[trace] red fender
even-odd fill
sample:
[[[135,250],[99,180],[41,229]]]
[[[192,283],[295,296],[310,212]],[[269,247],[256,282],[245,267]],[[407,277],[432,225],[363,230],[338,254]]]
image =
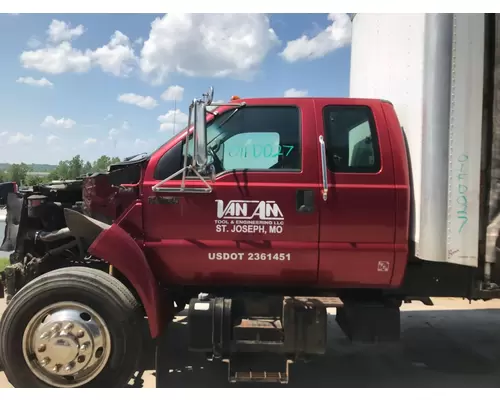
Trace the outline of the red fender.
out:
[[[129,281],[133,285],[139,296],[145,309],[148,319],[151,336],[154,338],[158,337],[163,327],[164,320],[164,316],[161,310],[160,292],[159,287],[142,250],[133,238],[127,234],[125,230],[115,223],[109,228],[102,231],[89,248],[89,253],[108,262],[121,272]]]

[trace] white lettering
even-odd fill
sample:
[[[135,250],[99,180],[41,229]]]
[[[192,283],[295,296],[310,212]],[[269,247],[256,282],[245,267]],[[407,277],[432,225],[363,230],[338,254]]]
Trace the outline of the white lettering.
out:
[[[257,218],[264,221],[283,220],[284,218],[280,208],[275,201],[241,200],[232,200],[224,207],[224,200],[216,200],[217,206],[217,219],[230,219],[251,220]]]
[[[291,254],[289,253],[239,253],[228,252],[230,253],[218,253],[212,252],[208,254],[208,259],[212,261],[271,261],[291,261]]]
[[[283,234],[284,216],[279,206],[275,201],[261,200],[231,200],[226,203],[222,200],[216,200],[216,207],[217,219],[214,220],[217,233],[252,234],[266,235],[271,234]]]
[[[233,233],[258,233],[265,234],[267,233],[266,228],[265,226],[257,225],[234,225],[231,231]]]
[[[283,227],[281,226],[270,226],[269,229],[269,233],[274,233],[281,234],[283,231]]]

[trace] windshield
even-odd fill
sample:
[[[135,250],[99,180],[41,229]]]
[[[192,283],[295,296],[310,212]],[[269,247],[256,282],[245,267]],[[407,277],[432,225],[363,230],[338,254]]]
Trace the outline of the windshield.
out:
[[[148,157],[149,157],[157,151],[161,149],[163,147],[181,134],[188,128],[188,126],[185,126],[179,131],[175,134],[173,135],[165,142],[158,147],[153,150],[153,151],[149,153]],[[192,125],[192,124],[189,126],[190,129]]]
[[[163,147],[181,134],[186,130],[188,129],[188,124],[179,131],[173,135],[165,142],[148,154],[147,157],[152,157],[150,156]],[[216,115],[212,121],[208,124],[207,129],[207,143],[209,144],[214,138],[214,134],[211,135],[211,131],[212,130],[208,129],[212,123],[218,116]],[[219,107],[220,106],[210,106],[206,108],[208,109],[207,110],[212,113],[216,111]],[[189,125],[189,129],[191,129],[192,125],[193,124]]]

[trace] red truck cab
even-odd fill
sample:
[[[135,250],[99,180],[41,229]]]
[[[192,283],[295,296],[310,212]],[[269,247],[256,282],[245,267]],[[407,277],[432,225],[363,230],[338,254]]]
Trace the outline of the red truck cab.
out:
[[[319,98],[268,98],[239,100],[243,107],[219,107],[215,116],[209,114],[207,130],[209,161],[216,169],[209,194],[157,192],[153,188],[178,188],[182,176],[161,182],[182,168],[186,147],[186,130],[171,140],[153,154],[145,170],[141,188],[144,250],[150,266],[163,281],[176,285],[249,285],[343,287],[388,287],[400,285],[407,259],[409,212],[409,177],[404,138],[391,104],[380,100]],[[204,182],[194,175],[185,180],[185,187],[204,189]],[[324,139],[326,160],[322,158],[320,142]],[[191,139],[188,152],[192,155],[193,143]]]

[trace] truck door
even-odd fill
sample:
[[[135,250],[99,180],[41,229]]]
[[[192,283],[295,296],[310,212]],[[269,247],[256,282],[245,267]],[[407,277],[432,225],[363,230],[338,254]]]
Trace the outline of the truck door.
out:
[[[316,143],[314,105],[312,101],[303,100],[297,105],[290,99],[280,99],[280,104],[247,105],[237,110],[231,109],[218,116],[208,125],[207,136],[212,161],[217,173],[215,182],[210,181],[212,193],[154,193],[151,188],[174,171],[162,167],[170,164],[166,159],[175,159],[179,170],[186,150],[186,141],[181,142],[167,153],[153,157],[145,177],[144,190],[144,222],[146,255],[156,272],[172,283],[191,284],[233,284],[248,285],[264,283],[278,285],[312,283],[317,281],[318,252],[319,196],[317,160],[304,160],[304,150],[314,151]],[[185,184],[191,187],[204,187],[200,179],[192,177]],[[180,176],[178,181],[166,181],[165,186],[180,186]],[[192,155],[193,141],[189,139],[187,153]]]
[[[320,214],[320,240],[319,283],[326,286],[339,285],[361,286],[388,285],[392,276],[395,256],[394,243],[395,234],[396,192],[390,143],[380,102],[367,100],[344,99],[336,101],[316,100],[318,144],[321,159],[321,137],[324,141],[326,157],[324,177],[328,188],[326,200],[321,199]]]

